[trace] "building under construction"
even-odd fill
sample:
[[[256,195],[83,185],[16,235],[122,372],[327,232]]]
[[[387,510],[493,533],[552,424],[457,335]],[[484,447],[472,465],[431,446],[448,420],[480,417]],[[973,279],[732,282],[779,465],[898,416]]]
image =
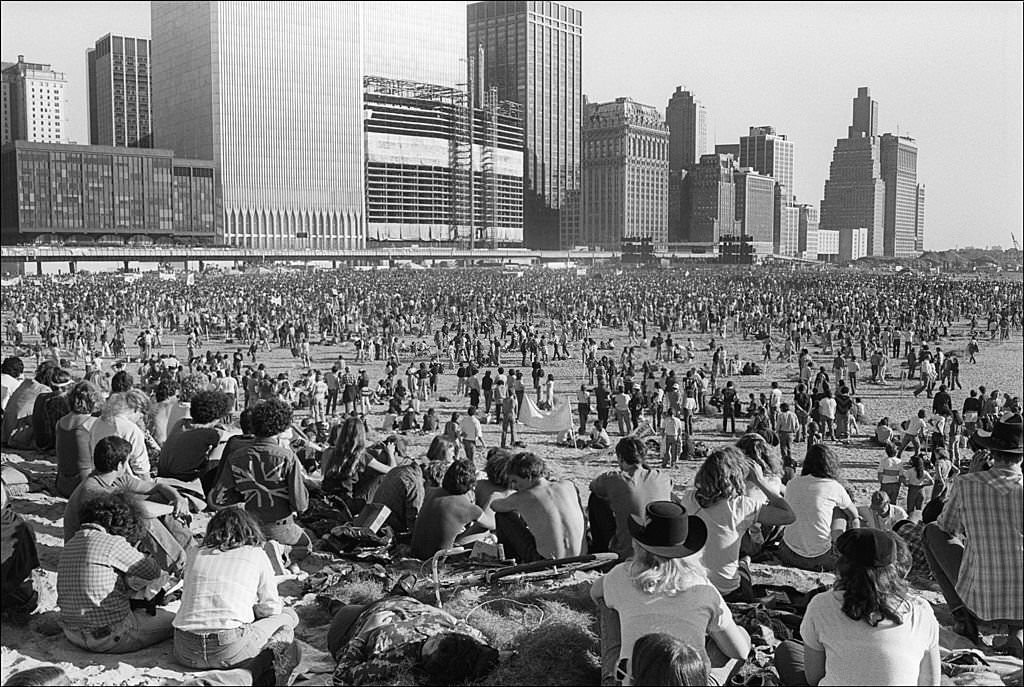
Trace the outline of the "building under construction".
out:
[[[367,242],[410,243],[434,242],[463,247],[491,247],[521,244],[523,239],[523,126],[519,104],[497,100],[495,89],[472,95],[460,89],[372,76],[364,77],[364,115]]]

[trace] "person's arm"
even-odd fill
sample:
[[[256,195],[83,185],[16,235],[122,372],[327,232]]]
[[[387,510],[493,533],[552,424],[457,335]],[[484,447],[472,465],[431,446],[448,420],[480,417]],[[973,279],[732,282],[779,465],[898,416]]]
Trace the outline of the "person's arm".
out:
[[[590,590],[590,598],[595,601],[603,600],[604,596],[603,584],[604,576],[602,576],[593,583]]]
[[[768,525],[789,525],[796,521],[796,514],[777,488],[767,483],[760,467],[757,463],[751,462],[750,478],[759,489],[764,493],[768,500],[768,504],[761,508],[757,518],[757,522]]]
[[[731,614],[727,614],[726,619],[721,629],[709,629],[709,634],[722,652],[728,657],[743,660],[750,654],[751,642],[748,632],[733,621]]]
[[[804,649],[804,672],[807,680],[807,684],[813,687],[818,685],[820,681],[825,675],[826,656],[824,650],[813,649],[805,644]]]
[[[283,609],[283,604],[278,592],[273,571],[270,566],[269,558],[260,550],[257,563],[259,567],[259,577],[257,593],[257,602],[253,607],[254,617],[258,619],[270,617],[281,613]]]
[[[518,509],[516,507],[518,503],[518,491],[504,498],[496,499],[491,502],[490,507],[495,513],[510,512],[514,512]]]
[[[158,478],[151,481],[139,480],[141,488],[148,486],[148,491],[143,492],[149,495],[158,495],[165,499],[167,503],[173,506],[174,510],[174,515],[178,516],[187,515],[189,512],[189,500],[185,497],[173,487],[162,480]]]

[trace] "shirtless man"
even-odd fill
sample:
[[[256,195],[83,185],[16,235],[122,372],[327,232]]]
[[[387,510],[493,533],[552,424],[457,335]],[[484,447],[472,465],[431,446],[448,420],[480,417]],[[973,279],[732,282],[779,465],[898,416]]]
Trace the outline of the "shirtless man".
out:
[[[508,555],[514,556],[520,563],[577,556],[586,553],[585,521],[578,491],[571,481],[550,481],[545,478],[546,468],[544,461],[533,453],[519,453],[512,458],[508,466],[508,486],[516,491],[508,497],[494,500],[490,505],[496,515],[495,521],[497,534]]]

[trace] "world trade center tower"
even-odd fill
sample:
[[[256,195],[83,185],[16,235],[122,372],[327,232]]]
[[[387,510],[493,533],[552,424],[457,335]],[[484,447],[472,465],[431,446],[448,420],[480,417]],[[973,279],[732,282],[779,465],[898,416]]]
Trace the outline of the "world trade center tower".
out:
[[[578,235],[579,228],[570,226],[579,214],[571,206],[579,201],[582,107],[582,12],[562,4],[545,0],[481,2],[467,7],[467,55],[475,59],[483,47],[482,92],[496,87],[497,99],[520,103],[523,112],[525,141],[523,226],[526,246],[537,249],[569,248],[570,237]]]

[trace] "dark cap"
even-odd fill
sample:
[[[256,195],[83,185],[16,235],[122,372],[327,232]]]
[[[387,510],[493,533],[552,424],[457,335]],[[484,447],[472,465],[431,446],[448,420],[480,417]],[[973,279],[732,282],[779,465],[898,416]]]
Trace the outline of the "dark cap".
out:
[[[852,562],[863,567],[872,567],[876,568],[888,566],[894,562],[896,555],[896,541],[891,533],[872,528],[858,528],[843,533],[836,541],[836,549],[846,558]]]

